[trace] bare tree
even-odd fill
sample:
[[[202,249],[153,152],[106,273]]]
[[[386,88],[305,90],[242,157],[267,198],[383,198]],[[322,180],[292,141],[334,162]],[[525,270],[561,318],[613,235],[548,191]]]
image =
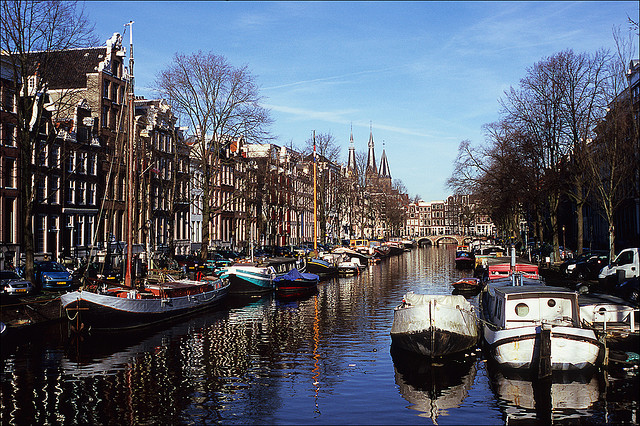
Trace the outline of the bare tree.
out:
[[[94,42],[93,29],[76,2],[55,1],[3,1],[0,5],[0,50],[8,59],[15,86],[19,93],[16,111],[17,115],[16,130],[21,159],[19,172],[21,213],[23,221],[23,250],[25,254],[25,277],[33,282],[33,269],[34,251],[33,228],[34,191],[32,184],[32,177],[35,169],[30,159],[37,149],[38,143],[42,138],[39,133],[50,124],[51,117],[45,110],[49,79],[53,77],[51,73],[54,58],[51,52],[86,46]],[[45,138],[55,138],[55,132],[51,128]]]
[[[609,247],[611,259],[615,252],[614,214],[625,200],[633,196],[638,197],[639,173],[640,164],[638,159],[640,138],[638,118],[638,111],[634,109],[633,100],[627,76],[628,66],[632,64],[633,55],[636,51],[633,38],[623,39],[618,30],[613,32],[617,50],[613,60],[609,62],[608,74],[605,80],[607,112],[605,116],[595,129],[596,136],[589,148],[587,160],[590,181],[594,189],[594,194],[604,218],[609,226]]]
[[[158,74],[157,86],[161,94],[170,101],[175,112],[186,120],[195,136],[196,142],[192,149],[192,159],[201,167],[203,179],[199,183],[203,193],[202,214],[203,220],[201,257],[206,260],[210,238],[211,221],[221,212],[221,201],[216,195],[215,186],[219,185],[225,151],[231,143],[242,136],[245,140],[260,141],[270,138],[265,128],[272,122],[268,111],[260,105],[262,100],[255,79],[246,66],[238,68],[231,65],[224,57],[200,51],[190,55],[176,54],[171,64]]]
[[[567,50],[556,55],[560,72],[557,77],[556,84],[560,87],[562,96],[560,101],[562,120],[567,126],[562,126],[567,142],[571,147],[571,155],[566,164],[567,184],[564,188],[564,192],[576,205],[577,245],[578,254],[582,252],[584,236],[583,223],[583,207],[587,201],[589,193],[587,166],[587,158],[588,154],[587,143],[594,138],[593,130],[597,121],[601,119],[605,108],[604,99],[604,76],[610,56],[608,52],[601,50],[592,55],[584,53],[576,54],[571,50]]]

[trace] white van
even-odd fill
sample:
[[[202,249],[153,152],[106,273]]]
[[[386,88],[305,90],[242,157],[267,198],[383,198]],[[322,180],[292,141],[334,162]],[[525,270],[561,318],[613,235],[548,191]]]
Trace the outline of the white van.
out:
[[[598,278],[601,286],[614,285],[629,278],[638,277],[640,268],[640,248],[629,248],[621,251],[612,263],[604,267],[600,272]]]

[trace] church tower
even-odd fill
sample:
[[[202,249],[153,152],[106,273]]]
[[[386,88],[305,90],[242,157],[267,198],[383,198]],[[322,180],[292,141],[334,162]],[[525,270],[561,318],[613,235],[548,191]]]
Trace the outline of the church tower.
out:
[[[365,173],[365,185],[369,187],[370,186],[377,186],[378,175],[375,158],[375,152],[374,141],[372,131],[372,126],[370,123],[370,135],[368,145],[368,152],[367,165]]]
[[[386,153],[384,147],[384,141],[383,143],[383,149],[380,166],[379,181],[384,185],[391,186],[392,177],[391,176],[387,158]]]
[[[355,176],[357,172],[356,166],[356,162],[355,149],[353,137],[352,127],[351,125],[350,143],[348,155],[347,172],[349,177]]]

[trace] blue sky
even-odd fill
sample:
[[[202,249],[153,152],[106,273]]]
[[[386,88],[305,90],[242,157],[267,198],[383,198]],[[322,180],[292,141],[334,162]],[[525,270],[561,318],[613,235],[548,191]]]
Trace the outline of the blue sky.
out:
[[[342,159],[346,162],[351,124],[357,151],[366,152],[371,123],[378,163],[385,148],[393,178],[402,180],[410,196],[420,195],[425,201],[443,199],[451,192],[444,184],[452,171],[460,142],[466,139],[477,145],[485,141],[481,126],[499,120],[499,99],[510,86],[517,86],[527,69],[540,60],[566,49],[591,53],[601,48],[614,49],[612,29],[618,25],[625,36],[629,35],[627,17],[638,20],[639,5],[638,1],[618,2],[603,1],[569,2],[364,2],[247,2],[243,1],[213,2],[123,2],[87,2],[84,7],[90,19],[95,22],[98,37],[104,41],[114,32],[123,32],[124,24],[133,19],[136,94],[155,99],[153,84],[158,71],[168,65],[176,52],[188,54],[201,50],[224,56],[235,66],[247,65],[255,77],[274,120],[271,131],[277,138],[274,143],[302,147],[313,131],[332,134],[342,148]]]

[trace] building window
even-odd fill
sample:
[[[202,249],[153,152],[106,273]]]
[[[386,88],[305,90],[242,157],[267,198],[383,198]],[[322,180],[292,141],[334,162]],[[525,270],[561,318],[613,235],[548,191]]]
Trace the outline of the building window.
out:
[[[3,180],[2,184],[3,184],[5,188],[9,188],[16,189],[16,171],[17,173],[16,166],[16,158],[5,157],[5,165],[3,171],[3,177],[2,175]]]
[[[51,148],[49,163],[52,168],[59,168],[60,166],[60,146],[54,144]]]
[[[42,142],[38,144],[38,161],[37,165],[42,166],[47,166],[48,146],[43,142]]]
[[[48,196],[50,204],[58,204],[59,202],[59,176],[50,176],[49,179],[49,196]]]
[[[75,153],[74,151],[70,151],[68,155],[67,162],[67,172],[72,173],[75,171]]]
[[[89,157],[87,165],[87,174],[94,176],[96,175],[97,158],[96,154],[90,154]]]
[[[95,197],[96,195],[96,184],[94,183],[90,183],[88,187],[87,198],[87,204],[91,205],[95,205],[96,201]]]
[[[42,178],[38,178],[36,188],[36,200],[41,203],[45,202],[46,194],[46,188],[45,177],[40,177]]]
[[[16,138],[15,137],[16,126],[12,123],[4,122],[2,125],[2,143],[6,146],[10,146],[14,147]]]
[[[87,169],[87,153],[85,152],[81,152],[79,158],[79,164],[78,169],[79,167],[78,173],[85,174]]]
[[[4,88],[3,97],[3,109],[6,111],[10,112],[14,112],[14,97],[15,93],[5,86]]]
[[[75,194],[75,182],[74,180],[70,180],[68,181],[67,182],[67,187],[66,202],[70,204],[74,204]]]
[[[78,187],[76,203],[81,205],[86,203],[85,202],[86,182],[82,181],[78,183]]]
[[[110,82],[107,80],[105,80],[104,83],[103,97],[109,99]]]
[[[102,121],[101,126],[104,127],[109,127],[109,107],[107,106],[103,106],[102,117]]]

